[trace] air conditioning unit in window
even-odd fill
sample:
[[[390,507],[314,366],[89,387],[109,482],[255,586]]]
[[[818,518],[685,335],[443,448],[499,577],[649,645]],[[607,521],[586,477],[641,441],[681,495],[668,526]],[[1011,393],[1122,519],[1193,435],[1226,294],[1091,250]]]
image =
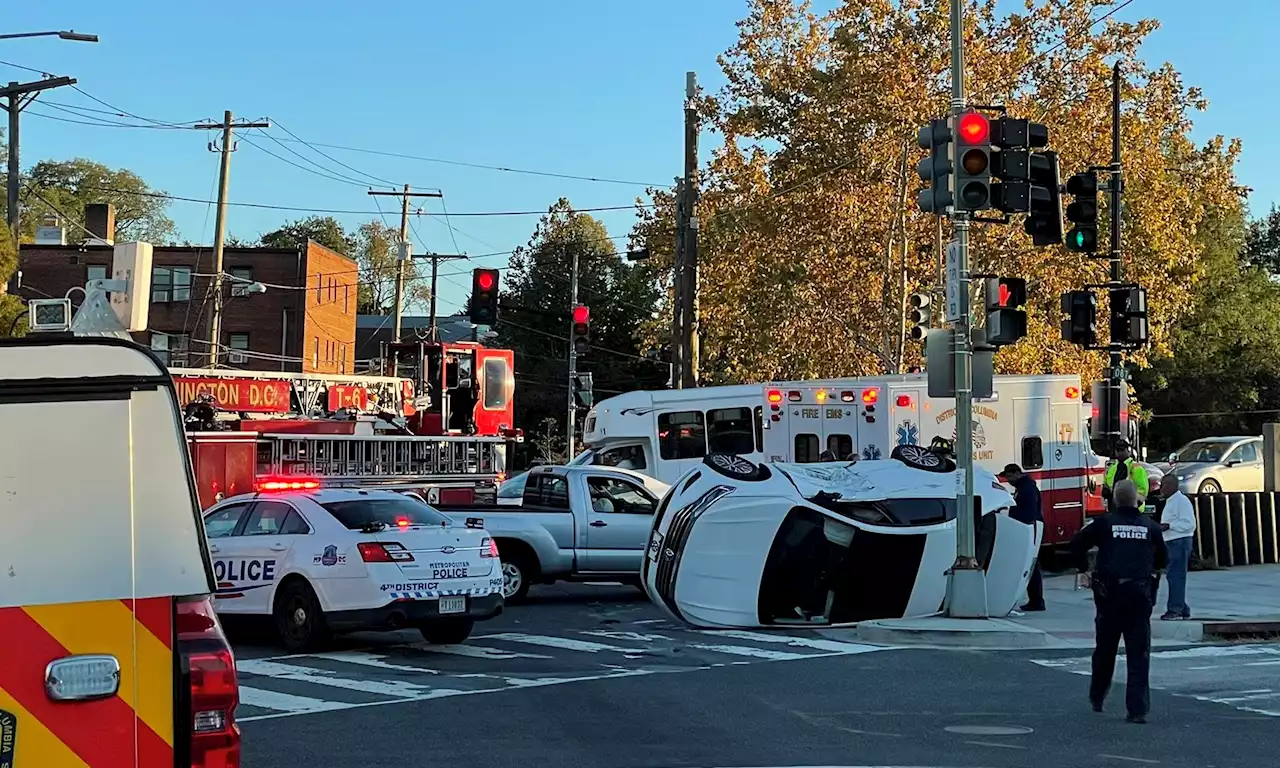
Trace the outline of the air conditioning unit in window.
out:
[[[246,364],[248,361],[248,356],[242,352],[230,351],[228,354],[228,362],[231,364]]]

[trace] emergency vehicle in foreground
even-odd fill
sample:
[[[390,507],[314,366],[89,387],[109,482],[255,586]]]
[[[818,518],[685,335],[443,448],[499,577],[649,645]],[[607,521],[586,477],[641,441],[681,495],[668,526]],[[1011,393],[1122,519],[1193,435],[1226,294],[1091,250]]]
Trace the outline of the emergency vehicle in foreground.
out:
[[[218,613],[230,615],[271,617],[282,644],[291,651],[311,650],[323,645],[333,632],[417,628],[429,643],[461,644],[470,634],[475,621],[494,617],[503,610],[503,578],[496,544],[476,517],[457,524],[414,497],[390,491],[324,488],[317,480],[295,478],[264,482],[259,492],[227,498],[204,513],[204,524],[213,561]]]
[[[19,768],[113,765],[134,768],[237,768],[240,764],[240,735],[235,716],[239,693],[234,657],[213,610],[213,571],[200,526],[200,516],[173,380],[153,353],[123,338],[80,338],[36,333],[24,340],[0,339],[0,495],[0,565],[5,570],[0,595],[0,766]]]
[[[733,453],[755,461],[815,462],[827,451],[838,460],[854,455],[864,459],[884,458],[899,444],[927,444],[935,436],[954,438],[954,399],[928,398],[924,374],[633,392],[602,400],[589,412],[584,423],[584,442],[589,450],[570,463],[601,463],[635,469],[672,485],[710,453]],[[1079,377],[1063,375],[1009,376],[995,376],[993,398],[975,401],[975,460],[988,471],[998,472],[1008,463],[1021,464],[1040,486],[1046,526],[1044,545],[1063,545],[1084,524],[1086,503],[1101,511],[1098,489],[1106,459],[1093,453],[1088,437],[1090,407],[1083,403]]]

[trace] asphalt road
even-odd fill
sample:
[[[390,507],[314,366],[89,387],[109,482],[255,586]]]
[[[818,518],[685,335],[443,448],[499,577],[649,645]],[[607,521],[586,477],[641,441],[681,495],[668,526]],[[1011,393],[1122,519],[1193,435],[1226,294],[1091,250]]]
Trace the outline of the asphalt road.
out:
[[[234,632],[245,697],[241,709],[245,768],[289,768],[301,764],[340,768],[434,765],[483,768],[505,765],[604,768],[775,766],[894,766],[1000,768],[1148,765],[1211,768],[1271,766],[1280,752],[1280,645],[1162,651],[1153,657],[1153,713],[1145,727],[1123,723],[1123,688],[1117,684],[1106,714],[1092,714],[1085,702],[1086,653],[1013,653],[884,649],[807,633],[707,633],[669,624],[636,590],[620,587],[566,586],[534,590],[534,601],[479,626],[466,646],[426,647],[414,633],[348,636],[327,653],[287,657],[244,630]]]

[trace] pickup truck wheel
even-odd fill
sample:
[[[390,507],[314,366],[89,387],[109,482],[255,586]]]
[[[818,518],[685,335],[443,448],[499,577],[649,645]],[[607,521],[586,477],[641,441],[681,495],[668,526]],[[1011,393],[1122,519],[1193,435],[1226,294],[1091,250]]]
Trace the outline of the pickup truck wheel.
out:
[[[279,638],[283,647],[291,652],[308,652],[321,647],[331,636],[322,608],[314,591],[305,580],[295,577],[282,584],[274,599],[273,618]]]
[[[525,558],[514,554],[510,559],[503,559],[502,566],[503,585],[502,589],[504,601],[509,604],[518,604],[525,600],[531,584],[530,580],[536,570],[527,563]]]
[[[469,618],[449,618],[423,623],[417,627],[427,642],[433,644],[459,644],[466,641],[474,628],[474,620]]]

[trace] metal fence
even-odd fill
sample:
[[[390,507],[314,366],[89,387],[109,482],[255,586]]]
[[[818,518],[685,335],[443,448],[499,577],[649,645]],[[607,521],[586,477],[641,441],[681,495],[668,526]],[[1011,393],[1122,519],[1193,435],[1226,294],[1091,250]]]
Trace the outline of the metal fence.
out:
[[[1247,492],[1192,496],[1197,522],[1195,537],[1195,556],[1207,567],[1222,567],[1280,563],[1280,492]]]

